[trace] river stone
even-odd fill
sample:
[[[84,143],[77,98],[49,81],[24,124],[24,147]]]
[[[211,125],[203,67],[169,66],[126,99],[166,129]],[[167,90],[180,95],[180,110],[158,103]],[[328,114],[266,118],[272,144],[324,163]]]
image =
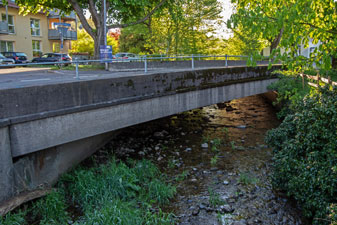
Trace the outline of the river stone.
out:
[[[201,203],[200,205],[199,203],[199,208],[202,209],[206,209],[206,206],[205,205]]]
[[[247,221],[243,219],[239,220],[241,221],[235,221],[231,224],[234,225],[247,225]]]
[[[224,205],[223,205],[219,207],[219,211],[223,213],[230,213],[234,212],[234,210],[230,205],[226,204]]]
[[[208,143],[204,143],[200,146],[203,148],[208,148]]]
[[[193,217],[194,216],[197,216],[198,215],[200,211],[199,208],[195,208],[192,212]]]

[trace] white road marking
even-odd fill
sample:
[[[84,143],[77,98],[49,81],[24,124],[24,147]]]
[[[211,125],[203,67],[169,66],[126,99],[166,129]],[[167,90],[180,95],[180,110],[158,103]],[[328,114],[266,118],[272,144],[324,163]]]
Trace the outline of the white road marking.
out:
[[[98,75],[89,75],[81,76],[80,74],[79,78],[87,78],[94,77],[98,77]],[[75,76],[74,78],[76,78]]]
[[[32,82],[39,81],[43,81],[52,80],[49,78],[45,78],[41,79],[37,79],[25,80],[21,80],[21,82]]]

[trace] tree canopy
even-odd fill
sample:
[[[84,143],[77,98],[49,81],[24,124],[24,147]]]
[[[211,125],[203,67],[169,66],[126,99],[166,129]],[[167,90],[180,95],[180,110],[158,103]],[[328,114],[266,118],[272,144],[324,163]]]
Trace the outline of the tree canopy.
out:
[[[315,63],[322,68],[327,69],[331,67],[331,58],[337,57],[337,12],[336,14],[337,3],[332,0],[231,0],[235,7],[235,11],[228,23],[228,27],[233,28],[240,26],[245,30],[261,34],[262,38],[268,41],[271,47],[273,56],[287,63],[290,68],[296,68],[300,69],[306,67]],[[319,48],[314,51],[308,59],[298,54],[298,50],[300,45],[308,46],[309,41],[316,43],[320,42]]]
[[[220,14],[222,10],[221,3],[217,0],[172,0],[167,2],[166,7],[143,24],[130,28],[123,29],[120,41],[120,45],[121,51],[132,51],[136,53],[143,53],[150,54],[154,53],[167,54],[208,54],[210,50],[214,50],[213,45],[218,44],[219,39],[214,36],[217,24],[222,22]]]
[[[16,4],[18,4],[22,13],[38,13],[38,12],[56,8],[61,10],[66,13],[74,9],[85,31],[93,38],[95,45],[95,56],[98,56],[99,52],[99,45],[104,45],[104,23],[104,9],[103,5],[104,0],[16,0]],[[162,6],[169,0],[106,0],[107,29],[114,28],[121,28],[142,23],[151,17]],[[94,25],[89,24],[85,15],[89,13]]]

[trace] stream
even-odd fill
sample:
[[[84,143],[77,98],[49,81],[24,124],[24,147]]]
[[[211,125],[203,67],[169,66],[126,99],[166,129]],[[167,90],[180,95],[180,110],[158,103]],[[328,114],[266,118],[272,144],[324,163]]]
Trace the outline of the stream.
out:
[[[163,207],[163,211],[174,213],[177,224],[231,224],[235,225],[256,224],[275,224],[279,225],[310,224],[301,217],[300,211],[292,200],[286,198],[284,194],[275,192],[272,188],[270,177],[271,171],[272,151],[264,142],[264,137],[267,130],[277,127],[280,123],[276,116],[275,110],[261,95],[256,95],[194,110],[120,130],[112,141],[94,155],[98,159],[103,158],[107,150],[112,148],[117,158],[124,159],[128,157],[151,159],[177,188],[177,194],[170,204]]]

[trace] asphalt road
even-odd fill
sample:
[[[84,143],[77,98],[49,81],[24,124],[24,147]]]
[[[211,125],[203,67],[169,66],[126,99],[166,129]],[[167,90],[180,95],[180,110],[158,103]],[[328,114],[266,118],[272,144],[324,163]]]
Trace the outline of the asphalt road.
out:
[[[179,70],[172,70],[166,69],[149,71],[145,74],[143,70],[134,71],[114,72],[102,70],[92,71],[79,71],[79,79],[77,79],[75,71],[65,70],[52,70],[49,68],[10,68],[0,69],[0,89],[6,89],[19,88],[33,86],[37,86],[49,84],[61,83],[76,82],[84,80],[89,80],[120,77],[127,77],[143,75],[147,75],[160,72],[168,72],[179,71]],[[185,71],[190,69],[180,69],[181,71]]]

